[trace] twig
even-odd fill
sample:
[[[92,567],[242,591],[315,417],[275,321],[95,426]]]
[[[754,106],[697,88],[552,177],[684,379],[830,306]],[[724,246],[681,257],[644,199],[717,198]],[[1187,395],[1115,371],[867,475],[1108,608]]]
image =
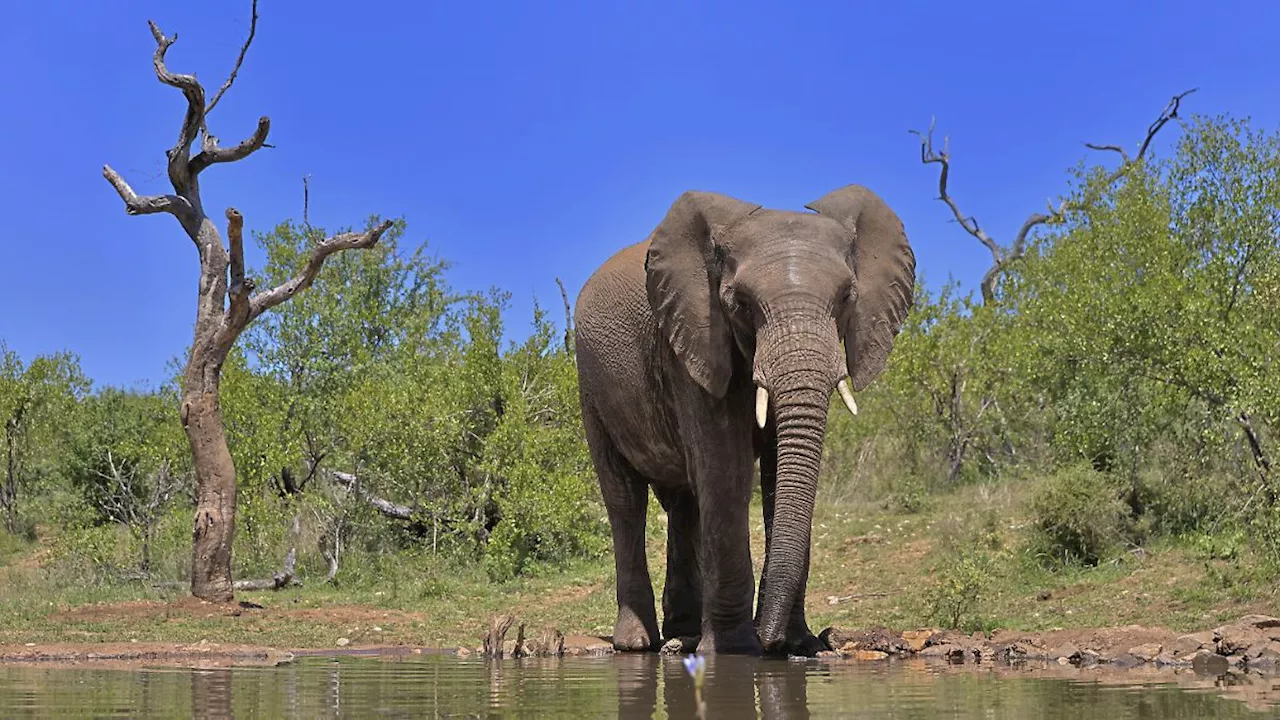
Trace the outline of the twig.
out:
[[[250,45],[254,38],[258,19],[257,0],[252,0],[252,9],[249,33],[241,48],[232,70],[227,79],[214,96],[205,109],[204,113],[206,117],[214,108],[222,97],[235,81]]]

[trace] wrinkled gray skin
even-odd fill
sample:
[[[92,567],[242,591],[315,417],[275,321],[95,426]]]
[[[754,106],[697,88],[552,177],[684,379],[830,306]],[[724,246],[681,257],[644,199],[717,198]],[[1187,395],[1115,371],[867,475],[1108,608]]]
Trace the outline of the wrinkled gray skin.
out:
[[[577,356],[584,425],[612,529],[616,567],[618,612],[613,643],[619,650],[650,650],[666,638],[698,639],[699,652],[815,654],[822,645],[809,629],[804,612],[812,517],[830,397],[846,374],[855,390],[864,389],[881,371],[913,298],[915,260],[898,216],[867,188],[850,184],[805,207],[815,212],[774,211],[715,193],[685,192],[647,240],[619,251],[594,273],[579,295],[575,310]],[[648,487],[668,513],[668,560],[660,638],[644,543]],[[766,539],[765,565],[754,618],[748,511],[756,458],[760,461]],[[769,391],[766,426],[756,427],[757,386]]]

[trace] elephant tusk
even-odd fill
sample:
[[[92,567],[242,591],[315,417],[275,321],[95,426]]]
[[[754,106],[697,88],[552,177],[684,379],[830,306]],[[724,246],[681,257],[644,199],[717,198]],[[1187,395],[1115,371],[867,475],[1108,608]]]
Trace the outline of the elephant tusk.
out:
[[[766,422],[769,399],[768,391],[763,386],[758,386],[757,389],[755,412],[756,420],[758,427],[763,428]]]
[[[848,385],[848,378],[846,377],[838,383],[837,388],[844,403],[850,412],[856,416],[859,412],[851,390]]]

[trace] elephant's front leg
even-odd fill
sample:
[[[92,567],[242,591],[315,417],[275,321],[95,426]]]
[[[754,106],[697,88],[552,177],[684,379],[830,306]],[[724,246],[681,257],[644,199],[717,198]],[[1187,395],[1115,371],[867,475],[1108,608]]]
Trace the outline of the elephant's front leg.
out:
[[[765,533],[765,567],[769,566],[768,561],[773,542],[773,524],[775,508],[777,471],[777,448],[772,417],[765,429],[764,439],[759,458],[762,504]],[[811,630],[806,621],[804,595],[802,591],[796,598],[790,613],[786,635],[788,653],[811,657],[828,648]],[[762,572],[759,587],[756,620],[758,626],[760,611],[764,604],[767,579]],[[805,548],[800,587],[806,587],[809,570],[810,548]]]
[[[682,423],[682,430],[690,444],[691,480],[698,503],[699,541],[697,550],[703,583],[703,602],[700,652],[760,654],[761,646],[752,617],[754,578],[750,552],[749,505],[754,476],[751,437],[752,412],[750,394],[739,393],[740,397],[731,392],[717,412]]]

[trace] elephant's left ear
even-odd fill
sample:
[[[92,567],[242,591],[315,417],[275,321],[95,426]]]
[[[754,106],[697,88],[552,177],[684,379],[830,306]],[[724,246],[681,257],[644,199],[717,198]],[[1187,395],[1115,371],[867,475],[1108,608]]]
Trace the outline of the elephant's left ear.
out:
[[[853,388],[861,391],[880,374],[913,302],[915,278],[915,258],[899,216],[878,196],[864,186],[851,184],[830,193],[805,207],[844,225],[853,246],[850,256],[856,279],[857,296],[852,309],[846,316],[844,330],[847,366]]]

